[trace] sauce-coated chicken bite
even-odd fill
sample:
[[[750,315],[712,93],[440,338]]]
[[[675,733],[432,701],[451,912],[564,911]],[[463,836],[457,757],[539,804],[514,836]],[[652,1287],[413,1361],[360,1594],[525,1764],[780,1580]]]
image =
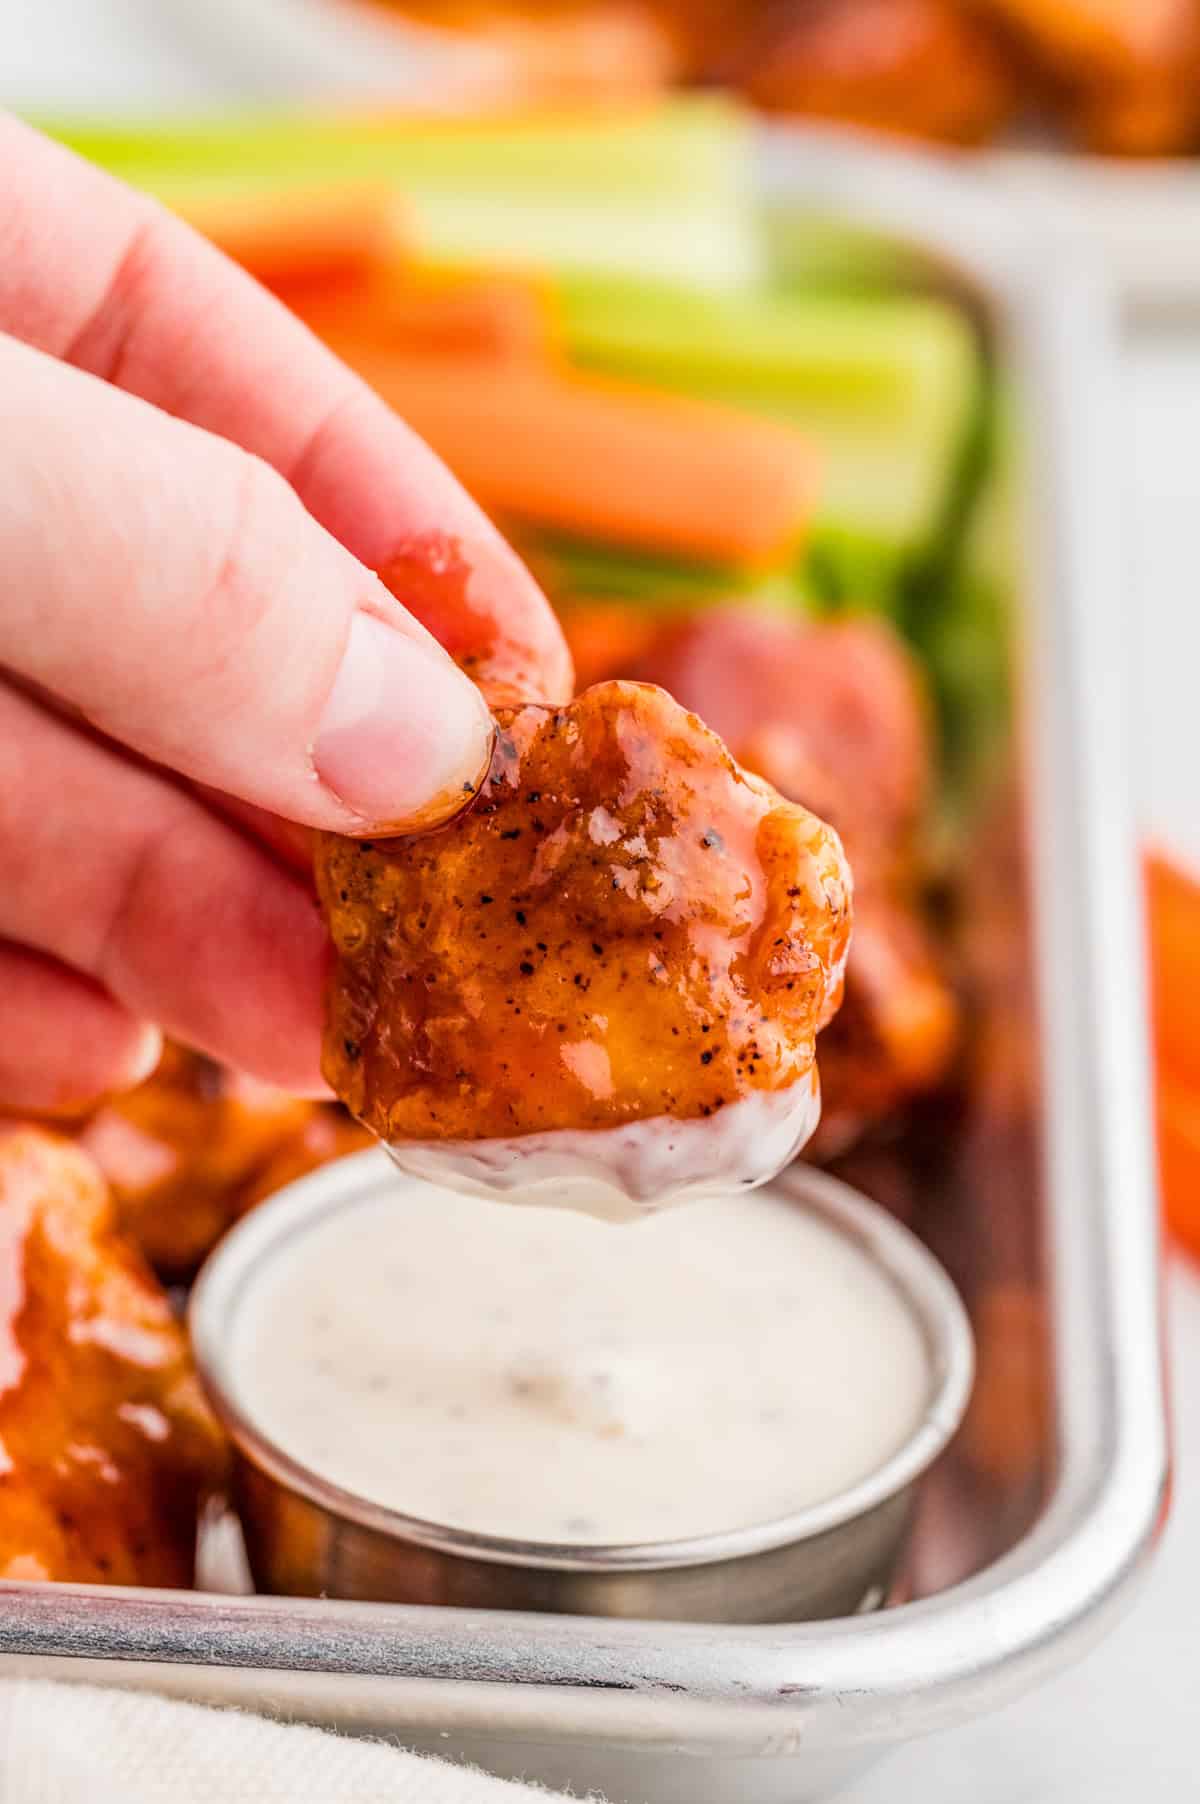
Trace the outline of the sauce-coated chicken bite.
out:
[[[855,928],[842,1008],[822,1044],[823,1116],[818,1145],[827,1153],[940,1081],[956,1046],[959,1013],[941,956],[921,911],[921,826],[929,800],[932,748],[917,665],[893,631],[874,619],[808,625],[748,608],[715,608],[679,626],[665,628],[633,672],[664,685],[713,724],[740,760],[788,796],[816,810],[842,834],[855,876]]]
[[[1159,157],[1193,152],[1200,143],[1200,10],[1193,0],[975,0],[980,12],[992,14],[1011,35],[1019,50],[1041,74],[1072,137],[1085,148],[1114,156]]]
[[[228,1070],[204,1055],[169,1043],[157,1071],[135,1090],[108,1100],[81,1128],[78,1141],[101,1168],[113,1192],[118,1219],[159,1273],[172,1279],[190,1276],[242,1209],[238,1195],[285,1143],[300,1134],[317,1105]]]
[[[317,882],[337,950],[325,1046],[325,1074],[346,1103],[410,1168],[495,1190],[573,1176],[613,1199],[637,1202],[770,1177],[813,1129],[817,1111],[815,1036],[837,1008],[850,927],[849,877],[836,833],[736,765],[718,738],[657,687],[607,682],[560,708],[537,704],[497,709],[498,737],[489,776],[467,812],[442,830],[411,838],[363,842],[323,835],[317,851]],[[599,1195],[566,1198],[599,1207]]]
[[[733,62],[743,90],[763,110],[819,118],[872,129],[966,145],[989,141],[1014,113],[1020,84],[1010,58],[978,12],[953,0],[807,0],[807,4],[766,9]]]
[[[0,1577],[179,1587],[191,1583],[199,1502],[223,1477],[224,1444],[200,1394],[183,1330],[134,1249],[117,1234],[103,1180],[91,1161],[72,1144],[31,1128],[0,1137],[0,1518]]]
[[[713,607],[681,623],[664,627],[628,673],[663,685],[713,726],[738,758],[786,793],[827,815],[861,856],[908,859],[911,842],[926,810],[931,788],[932,745],[918,665],[891,627],[873,618],[813,623],[746,606]]]

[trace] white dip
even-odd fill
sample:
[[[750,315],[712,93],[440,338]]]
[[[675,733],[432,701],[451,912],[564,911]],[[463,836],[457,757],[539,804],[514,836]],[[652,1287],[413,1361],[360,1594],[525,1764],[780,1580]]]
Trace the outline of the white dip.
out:
[[[817,1215],[765,1193],[703,1202],[619,1229],[562,1210],[506,1209],[453,1192],[417,1186],[327,1215],[283,1249],[255,1281],[239,1312],[234,1351],[250,1421],[302,1464],[360,1496],[436,1523],[530,1541],[588,1544],[689,1538],[766,1522],[840,1493],[875,1469],[912,1434],[925,1406],[932,1378],[920,1329],[904,1298],[860,1250]]]
[[[653,1117],[606,1129],[545,1131],[511,1138],[390,1142],[387,1149],[400,1170],[428,1182],[470,1194],[560,1209],[575,1209],[611,1222],[629,1221],[663,1208],[757,1186],[775,1177],[809,1141],[820,1119],[820,1091],[815,1067],[810,1075],[779,1091],[754,1090],[703,1118]]]

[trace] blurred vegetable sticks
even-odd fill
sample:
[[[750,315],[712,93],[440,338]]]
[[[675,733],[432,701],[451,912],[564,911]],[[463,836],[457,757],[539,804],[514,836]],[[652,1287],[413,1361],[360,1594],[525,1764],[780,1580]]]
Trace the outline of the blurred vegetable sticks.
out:
[[[807,439],[788,425],[724,406],[627,384],[483,357],[411,356],[341,343],[339,351],[445,460],[484,507],[502,516],[627,545],[756,567],[784,561],[794,554],[813,510],[818,459]]]
[[[311,188],[270,188],[204,187],[174,197],[171,208],[266,285],[363,274],[400,253],[407,230],[403,205],[393,189],[380,185],[327,185]]]
[[[281,299],[333,349],[350,361],[367,346],[404,352],[548,359],[552,351],[551,297],[537,280],[486,272],[432,272],[392,261],[358,272],[349,279],[326,281],[284,281],[271,284]]]

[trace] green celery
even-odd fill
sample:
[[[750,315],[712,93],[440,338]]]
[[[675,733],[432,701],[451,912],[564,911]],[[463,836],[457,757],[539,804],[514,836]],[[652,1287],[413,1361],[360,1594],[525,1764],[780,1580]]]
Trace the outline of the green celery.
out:
[[[974,471],[964,470],[964,496],[958,519],[946,535],[950,549],[940,569],[930,567],[906,595],[902,624],[928,666],[941,726],[945,800],[952,816],[987,789],[1009,730],[1012,703],[1010,661],[1013,605],[1019,582],[1014,482],[1016,445],[1009,396],[991,383],[976,435]]]
[[[858,599],[886,599],[910,563],[928,555],[940,528],[956,463],[976,407],[981,365],[973,330],[958,309],[932,297],[807,294],[770,291],[703,293],[650,282],[566,279],[559,284],[561,320],[569,353],[578,364],[786,417],[809,435],[821,454],[821,497],[815,532],[824,538],[827,571],[831,554],[847,550],[850,559],[834,571],[835,586],[846,587],[860,566],[885,586],[882,594]]]
[[[601,115],[470,121],[375,117],[256,115],[128,128],[64,124],[51,131],[85,156],[169,203],[222,190],[356,181],[394,183],[406,202],[420,249],[430,260],[652,276],[719,287],[755,280],[764,268],[764,248],[753,207],[753,131],[744,115],[722,100],[702,98]]]
[[[763,573],[688,562],[636,552],[611,544],[591,543],[561,535],[545,534],[522,539],[520,548],[553,594],[574,598],[635,602],[649,610],[684,609],[735,598],[747,598],[791,608],[804,600],[803,591],[790,570]]]
[[[915,566],[903,547],[891,538],[821,518],[808,535],[796,575],[797,584],[810,596],[814,612],[826,616],[858,611],[865,607],[888,615],[899,623],[905,589]]]
[[[471,119],[413,117],[408,114],[256,113],[128,126],[92,126],[71,122],[45,127],[78,152],[122,174],[137,168],[188,180],[236,175],[251,170],[270,182],[291,175],[306,181],[319,177],[406,176],[416,171],[423,180],[456,187],[464,184],[506,193],[517,187],[534,193],[635,194],[644,182],[687,196],[699,186],[728,190],[734,177],[745,192],[750,138],[744,117],[721,100],[700,99],[629,110]]]
[[[933,269],[930,260],[904,243],[840,217],[790,203],[765,206],[762,217],[772,275],[779,284],[809,292],[818,289],[880,293],[928,286]]]

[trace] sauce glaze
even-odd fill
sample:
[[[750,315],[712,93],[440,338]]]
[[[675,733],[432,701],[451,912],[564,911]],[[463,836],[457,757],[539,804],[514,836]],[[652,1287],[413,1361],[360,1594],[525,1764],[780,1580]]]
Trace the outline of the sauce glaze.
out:
[[[501,709],[493,766],[477,798],[452,826],[416,838],[368,841],[323,837],[317,852],[317,881],[336,947],[325,1047],[325,1075],[353,1112],[386,1142],[510,1141],[525,1136],[607,1130],[650,1121],[702,1123],[741,1099],[792,1092],[792,1119],[812,1106],[816,1033],[838,1005],[849,933],[849,879],[837,837],[823,822],[740,770],[717,738],[659,689],[612,682],[559,709],[535,705]]]

